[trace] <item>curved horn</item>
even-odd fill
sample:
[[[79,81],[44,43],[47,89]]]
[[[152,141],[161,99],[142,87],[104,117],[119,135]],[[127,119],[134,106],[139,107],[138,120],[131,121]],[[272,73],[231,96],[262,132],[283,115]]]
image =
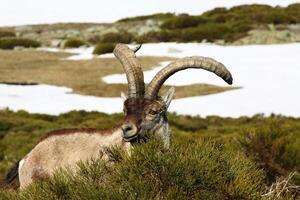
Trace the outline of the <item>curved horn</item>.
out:
[[[231,74],[222,63],[220,63],[215,60],[211,58],[196,56],[192,57],[188,57],[180,59],[171,63],[157,73],[150,83],[147,89],[146,93],[145,98],[150,99],[156,99],[159,91],[161,87],[168,78],[177,72],[183,70],[190,68],[203,69],[212,72],[223,79],[226,82],[231,85],[233,80]]]
[[[129,49],[127,45],[123,44],[117,44],[113,52],[114,54],[118,59],[121,63],[126,74],[127,79],[128,83],[128,97],[143,97],[145,89],[144,88],[144,82],[143,73],[141,68],[141,64],[138,61],[134,53],[134,50]],[[136,51],[139,49],[135,50]]]
[[[140,44],[136,45],[136,46],[132,48],[132,50],[135,54],[142,46],[142,44]]]

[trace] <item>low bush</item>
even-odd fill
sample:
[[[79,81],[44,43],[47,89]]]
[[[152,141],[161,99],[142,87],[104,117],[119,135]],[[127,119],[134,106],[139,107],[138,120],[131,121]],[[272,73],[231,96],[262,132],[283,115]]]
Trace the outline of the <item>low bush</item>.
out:
[[[87,45],[85,44],[87,43],[82,40],[74,38],[69,38],[71,39],[67,39],[64,44],[64,47],[67,48],[76,48],[80,47],[84,45]]]
[[[80,165],[79,173],[58,172],[51,180],[34,184],[22,193],[5,191],[0,193],[0,199],[90,199],[109,198],[168,199],[202,199],[264,199],[259,196],[265,192],[264,187],[269,186],[282,177],[286,178],[291,172],[300,172],[300,118],[293,118],[273,115],[268,117],[259,114],[252,117],[226,118],[211,116],[206,118],[177,115],[169,112],[169,120],[173,133],[173,143],[169,151],[165,151],[159,142],[152,142],[135,146],[134,151],[129,158],[120,151],[112,149],[110,153],[116,164],[112,165],[96,161]],[[18,160],[24,157],[34,146],[40,137],[53,129],[79,127],[108,128],[120,123],[123,118],[123,114],[107,114],[96,112],[74,111],[56,116],[36,114],[30,114],[24,111],[14,112],[7,110],[0,110],[0,186],[7,169]],[[291,181],[292,185],[300,185],[300,174],[296,173]]]
[[[295,134],[283,129],[277,124],[270,124],[260,128],[255,129],[245,134],[240,141],[242,148],[248,156],[252,157],[259,166],[265,170],[267,176],[267,180],[269,184],[275,181],[277,177],[287,176],[291,171],[300,171],[300,152],[296,147],[300,147],[300,137]],[[295,180],[298,185],[300,185],[300,177],[295,176]]]
[[[134,38],[135,37],[131,34],[127,32],[120,32],[116,33],[108,33],[98,38],[101,40],[97,42],[104,43],[124,43],[128,44],[132,42]]]
[[[40,43],[37,41],[29,39],[21,38],[0,38],[0,49],[13,49],[20,46],[20,47],[31,48],[29,47],[35,48],[40,46]]]
[[[225,8],[216,8],[206,12],[198,16],[191,16],[186,14],[169,16],[170,17],[162,19],[161,31],[157,32],[151,32],[137,38],[138,42],[168,42],[172,41],[181,42],[191,42],[195,41],[199,42],[206,40],[213,43],[216,40],[223,40],[227,42],[232,42],[247,35],[248,31],[252,29],[270,24],[287,24],[300,23],[300,4],[292,4],[287,7],[273,7],[266,5],[252,4],[254,5],[244,5],[233,7],[229,9]]]
[[[107,53],[112,53],[114,49],[115,45],[114,43],[101,43],[97,44],[93,52],[93,54],[99,55]]]
[[[7,37],[15,37],[16,36],[14,32],[10,31],[0,31],[0,38]]]
[[[143,35],[136,38],[136,41],[139,43],[150,43],[161,42],[165,42],[178,41],[179,40],[181,36],[181,32],[179,31],[161,30],[163,31],[155,32],[149,32]]]
[[[126,18],[120,20],[117,22],[127,22],[138,21],[152,19],[158,20],[162,20],[170,18],[176,15],[172,13],[157,13],[157,14],[141,16]]]
[[[202,16],[190,16],[185,14],[183,15],[179,15],[178,17],[174,17],[166,20],[164,22],[161,26],[162,28],[171,29],[176,29],[193,27],[197,26],[200,24],[206,23],[207,21],[206,19],[201,17]]]
[[[212,142],[208,142],[191,145],[187,144],[174,144],[170,151],[165,151],[162,144],[159,141],[153,140],[145,144],[137,145],[134,149],[130,157],[121,151],[115,148],[111,150],[111,157],[117,158],[113,165],[97,160],[86,163],[79,163],[79,171],[75,174],[68,170],[58,170],[51,179],[47,181],[34,184],[29,187],[20,193],[19,199],[87,199],[181,199],[221,199],[259,199],[264,187],[263,181],[264,177],[263,172],[257,168],[253,162],[241,154],[236,154],[223,145]]]

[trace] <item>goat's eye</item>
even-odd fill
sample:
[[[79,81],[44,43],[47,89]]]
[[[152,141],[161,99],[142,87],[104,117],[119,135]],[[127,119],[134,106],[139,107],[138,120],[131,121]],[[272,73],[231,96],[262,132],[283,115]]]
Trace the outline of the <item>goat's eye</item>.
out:
[[[157,111],[153,110],[149,110],[149,114],[152,115],[156,115],[157,113]]]

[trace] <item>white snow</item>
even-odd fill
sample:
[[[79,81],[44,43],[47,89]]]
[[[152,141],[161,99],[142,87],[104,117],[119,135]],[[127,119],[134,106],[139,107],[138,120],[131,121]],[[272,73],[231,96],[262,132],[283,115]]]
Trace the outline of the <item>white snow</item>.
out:
[[[234,81],[232,86],[242,86],[242,89],[211,95],[198,97],[193,97],[175,100],[172,102],[169,110],[174,111],[180,114],[201,115],[201,116],[214,115],[237,117],[246,115],[249,116],[259,113],[263,113],[267,115],[273,113],[299,117],[300,113],[300,63],[299,61],[300,43],[276,45],[225,46],[221,46],[206,44],[189,43],[185,44],[167,43],[159,44],[144,44],[137,54],[139,57],[143,55],[180,57],[198,55],[211,57],[225,64],[232,73]],[[89,97],[72,94],[68,94],[72,90],[65,88],[50,86],[14,86],[0,85],[0,107],[8,107],[14,110],[23,109],[33,112],[56,114],[75,109],[95,110],[109,113],[122,111],[122,101],[118,98],[107,98]],[[196,83],[206,83],[224,86],[227,84],[215,75],[201,70],[192,69],[179,72],[171,77],[166,83],[172,85],[186,85]],[[125,75],[110,75],[102,79],[108,83],[126,83]],[[145,80],[148,82],[161,67],[145,72]],[[110,57],[113,55],[109,54],[104,57]],[[168,63],[162,63],[163,66]]]
[[[14,111],[21,110],[25,110],[32,113],[42,113],[56,115],[74,110],[99,111],[109,113],[122,112],[122,102],[121,98],[107,98],[88,96],[84,96],[76,94],[71,94],[72,90],[68,88],[64,87],[59,87],[47,85],[23,86],[17,86],[0,84],[0,108],[8,108]]]
[[[37,48],[37,51],[41,51],[56,52],[62,52],[76,54],[71,56],[70,56],[65,59],[67,60],[86,60],[91,59],[95,57],[93,54],[94,47],[90,47],[72,48],[68,48],[64,49],[48,47],[40,47],[42,48]]]
[[[186,44],[166,43],[162,44],[145,44],[138,53],[139,56],[143,55],[180,57],[198,55],[211,57],[225,64],[232,74],[234,81],[234,86],[242,86],[243,88],[239,90],[230,91],[218,94],[199,97],[186,98],[173,101],[169,110],[182,114],[201,115],[205,116],[210,115],[216,115],[236,117],[244,115],[253,115],[257,113],[263,113],[268,114],[272,113],[296,116],[300,116],[300,65],[299,61],[300,43],[293,44],[273,45],[228,46],[219,46],[215,45],[190,43]],[[191,69],[177,73],[170,78],[165,83],[171,85],[185,85],[197,83],[206,83],[224,86],[227,85],[223,80],[213,74],[200,70]],[[108,83],[126,83],[126,78],[124,74],[122,75],[112,75],[104,77],[103,80]],[[145,72],[145,82],[149,82],[151,79],[162,67],[157,67],[152,70]],[[176,53],[170,53],[170,49],[177,49]],[[168,63],[161,63],[164,66]]]

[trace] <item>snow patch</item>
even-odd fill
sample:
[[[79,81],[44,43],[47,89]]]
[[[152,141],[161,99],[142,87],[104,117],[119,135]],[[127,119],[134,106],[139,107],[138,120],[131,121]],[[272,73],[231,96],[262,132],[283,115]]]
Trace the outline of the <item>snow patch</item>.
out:
[[[72,94],[72,89],[64,87],[60,87],[47,85],[23,86],[16,86],[10,85],[0,84],[0,108],[4,108],[6,107],[14,111],[23,110],[33,113],[40,113],[47,114],[56,115],[70,111],[75,110],[98,111],[107,113],[111,113],[122,112],[122,106],[123,102],[121,98],[111,98],[101,97],[85,96],[76,94]]]
[[[234,90],[212,95],[197,97],[193,97],[175,100],[171,103],[170,110],[182,114],[199,115],[203,116],[212,115],[217,115],[228,117],[250,116],[259,113],[269,114],[273,113],[297,117],[300,117],[300,80],[299,76],[300,72],[299,54],[300,50],[300,43],[290,44],[266,45],[232,46],[221,46],[209,44],[187,43],[188,44],[168,43],[161,43],[159,44],[146,44],[138,51],[137,56],[162,56],[181,57],[197,55],[211,57],[225,64],[232,74],[234,86],[242,86],[243,88],[239,90]],[[57,114],[75,109],[94,110],[110,113],[122,111],[122,100],[119,98],[103,98],[70,94],[71,89],[44,85],[36,86],[14,86],[0,85],[0,107],[8,107],[13,110],[25,109],[31,112],[35,112],[51,114]],[[185,85],[197,83],[205,83],[226,86],[223,80],[211,73],[208,73],[202,70],[190,69],[191,70],[182,71],[172,76],[166,83],[170,85]],[[102,78],[106,83],[126,83],[126,78],[124,74],[116,74]],[[163,62],[160,66],[149,71],[145,72],[145,81],[149,82],[151,79],[168,62]],[[112,53],[100,57],[113,57]],[[84,51],[81,55],[88,55],[88,51]]]

